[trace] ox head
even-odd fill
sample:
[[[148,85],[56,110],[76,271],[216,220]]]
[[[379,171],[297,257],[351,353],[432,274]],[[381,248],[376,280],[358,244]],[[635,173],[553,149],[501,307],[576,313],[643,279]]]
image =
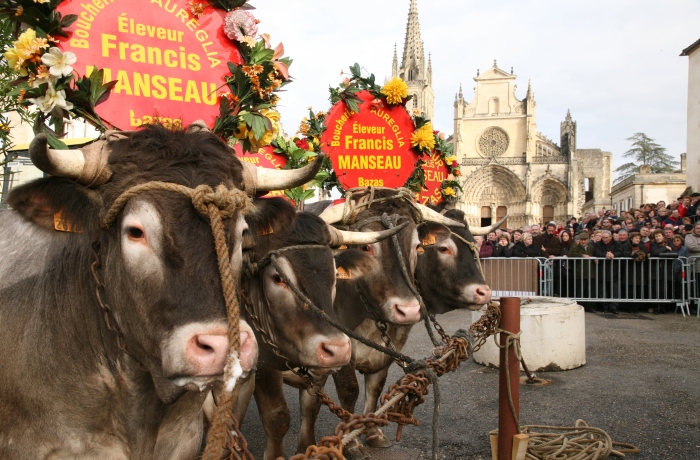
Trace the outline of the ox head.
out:
[[[50,229],[58,243],[69,248],[62,257],[75,257],[76,283],[84,294],[81,314],[101,319],[102,315],[92,293],[95,285],[88,269],[94,257],[89,248],[93,241],[99,241],[101,265],[99,275],[105,285],[103,301],[110,306],[114,320],[123,334],[128,349],[150,372],[160,398],[169,403],[185,389],[205,384],[222,375],[228,352],[227,319],[211,229],[207,219],[195,211],[189,198],[178,193],[162,191],[146,191],[130,198],[109,229],[100,229],[103,214],[124,191],[135,185],[153,181],[170,182],[192,188],[205,184],[214,188],[221,184],[230,189],[244,189],[243,167],[222,141],[212,134],[200,129],[172,132],[159,127],[150,127],[140,131],[115,136],[81,151],[56,151],[46,148],[46,138],[40,135],[32,142],[30,153],[36,165],[55,177],[45,178],[14,190],[10,199],[11,206],[27,218]],[[240,276],[243,234],[248,228],[241,211],[224,220],[226,239],[236,282]],[[254,334],[245,322],[241,322],[239,358],[244,371],[254,367],[257,351]],[[107,348],[117,347],[103,320],[95,322]],[[54,233],[56,215],[82,233]]]
[[[475,245],[475,240],[466,223],[463,212],[458,210],[448,210],[444,215],[448,218],[463,223],[462,227],[448,226],[433,222],[426,222],[419,225],[418,232],[422,247],[418,257],[416,276],[426,307],[431,313],[438,314],[461,308],[480,309],[491,300],[491,291],[480,272],[474,251],[466,241]]]
[[[397,229],[376,234],[366,233],[339,232],[319,218],[307,212],[297,213],[292,205],[282,199],[272,198],[256,200],[256,212],[246,217],[251,231],[246,238],[256,239],[252,249],[244,252],[244,257],[252,262],[263,261],[252,267],[254,273],[245,276],[244,283],[247,292],[248,308],[254,311],[259,321],[249,318],[251,323],[267,332],[271,340],[288,360],[319,373],[336,370],[348,362],[351,356],[350,339],[320,316],[335,317],[333,307],[336,291],[336,268],[330,246],[358,243],[372,243],[378,239],[396,233]],[[260,365],[271,365],[285,370],[284,365],[266,344],[258,331],[258,339],[261,346]],[[321,314],[313,309],[294,292],[295,287],[321,310]],[[276,264],[269,263],[269,253],[275,250]]]
[[[362,208],[353,215],[353,223],[349,229],[367,232],[386,230],[385,226],[379,219],[385,214],[393,219],[395,225],[407,225],[396,235],[398,242],[398,251],[391,238],[379,242],[352,246],[336,254],[336,265],[346,273],[350,273],[350,279],[339,281],[352,284],[360,295],[361,303],[355,307],[364,310],[363,303],[373,310],[381,320],[396,324],[409,325],[418,322],[421,317],[419,301],[413,293],[402,271],[402,266],[406,268],[411,284],[416,265],[419,242],[416,226],[413,220],[415,209],[412,203],[402,199],[397,199],[376,203],[367,208]],[[339,222],[343,215],[342,205],[337,205],[322,212],[321,217],[329,223]],[[395,196],[397,192],[391,189],[375,189],[374,198]]]

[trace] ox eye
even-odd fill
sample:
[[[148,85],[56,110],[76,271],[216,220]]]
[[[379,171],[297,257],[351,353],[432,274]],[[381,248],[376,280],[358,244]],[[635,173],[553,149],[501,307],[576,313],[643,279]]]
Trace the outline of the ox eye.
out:
[[[130,239],[134,240],[138,240],[144,238],[145,235],[143,230],[141,228],[133,226],[128,226],[126,229],[127,234]]]
[[[452,254],[452,252],[449,247],[445,246],[442,246],[438,247],[438,252],[442,254]]]
[[[374,249],[371,245],[367,244],[360,246],[360,248],[361,250],[370,254],[374,254]]]
[[[286,286],[286,284],[282,278],[279,274],[276,274],[272,276],[272,279],[274,283],[279,285]]]

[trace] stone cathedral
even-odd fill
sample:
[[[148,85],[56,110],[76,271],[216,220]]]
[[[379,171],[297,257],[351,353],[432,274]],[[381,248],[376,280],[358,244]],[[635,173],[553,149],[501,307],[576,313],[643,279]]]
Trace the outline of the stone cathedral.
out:
[[[530,81],[525,97],[521,100],[516,97],[516,77],[511,66],[510,72],[500,69],[496,60],[488,71],[476,73],[473,97],[465,97],[461,85],[454,101],[454,131],[450,139],[462,168],[462,190],[456,207],[465,211],[470,225],[487,225],[507,215],[507,226],[515,228],[534,223],[565,220],[572,216],[580,217],[584,212],[610,205],[610,191],[612,179],[612,154],[598,149],[577,149],[577,125],[568,112],[561,123],[558,144],[537,130],[537,103]],[[433,72],[430,54],[426,60],[418,17],[417,0],[411,0],[402,58],[400,66],[395,46],[391,74],[405,80],[413,97],[408,108],[420,110],[426,117],[433,119],[434,107]]]

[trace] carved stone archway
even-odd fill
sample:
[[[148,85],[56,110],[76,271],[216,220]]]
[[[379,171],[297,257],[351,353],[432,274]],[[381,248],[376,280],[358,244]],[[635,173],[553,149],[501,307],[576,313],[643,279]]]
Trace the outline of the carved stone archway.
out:
[[[509,226],[518,227],[526,224],[525,207],[526,189],[520,179],[511,171],[504,167],[492,164],[476,170],[466,178],[462,186],[463,190],[459,206],[465,213],[470,225],[480,225],[481,208],[487,206],[493,209],[492,215],[496,217],[496,208],[505,207],[509,217],[508,222]]]
[[[567,218],[567,212],[568,194],[566,186],[561,182],[555,178],[550,176],[545,176],[532,185],[531,195],[533,203],[532,213],[536,222],[542,222],[544,217],[543,212],[544,207],[550,206],[554,209],[553,216],[553,220],[564,222]]]

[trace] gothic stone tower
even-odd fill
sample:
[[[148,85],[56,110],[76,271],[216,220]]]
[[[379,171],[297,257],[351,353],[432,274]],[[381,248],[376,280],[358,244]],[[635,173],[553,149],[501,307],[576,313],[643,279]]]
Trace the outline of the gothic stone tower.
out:
[[[421,38],[417,4],[417,0],[411,0],[410,5],[406,30],[402,61],[400,67],[395,46],[392,66],[392,76],[397,76],[404,80],[409,86],[409,93],[414,97],[408,104],[408,109],[419,109],[425,117],[432,120],[434,112],[434,92],[432,86],[432,63],[429,55],[426,67],[426,63],[423,42]]]
[[[570,215],[577,214],[571,205],[571,178],[572,155],[575,150],[575,124],[569,116],[562,126],[561,137],[566,140],[564,150],[537,130],[537,106],[534,92],[529,82],[525,98],[516,98],[516,75],[499,68],[494,60],[493,67],[475,77],[474,98],[470,101],[466,101],[461,86],[454,103],[454,134],[452,140],[456,154],[463,167],[463,192],[457,206],[466,213],[470,225],[486,225],[504,216],[509,216],[507,225],[515,228],[537,222],[563,221]]]

